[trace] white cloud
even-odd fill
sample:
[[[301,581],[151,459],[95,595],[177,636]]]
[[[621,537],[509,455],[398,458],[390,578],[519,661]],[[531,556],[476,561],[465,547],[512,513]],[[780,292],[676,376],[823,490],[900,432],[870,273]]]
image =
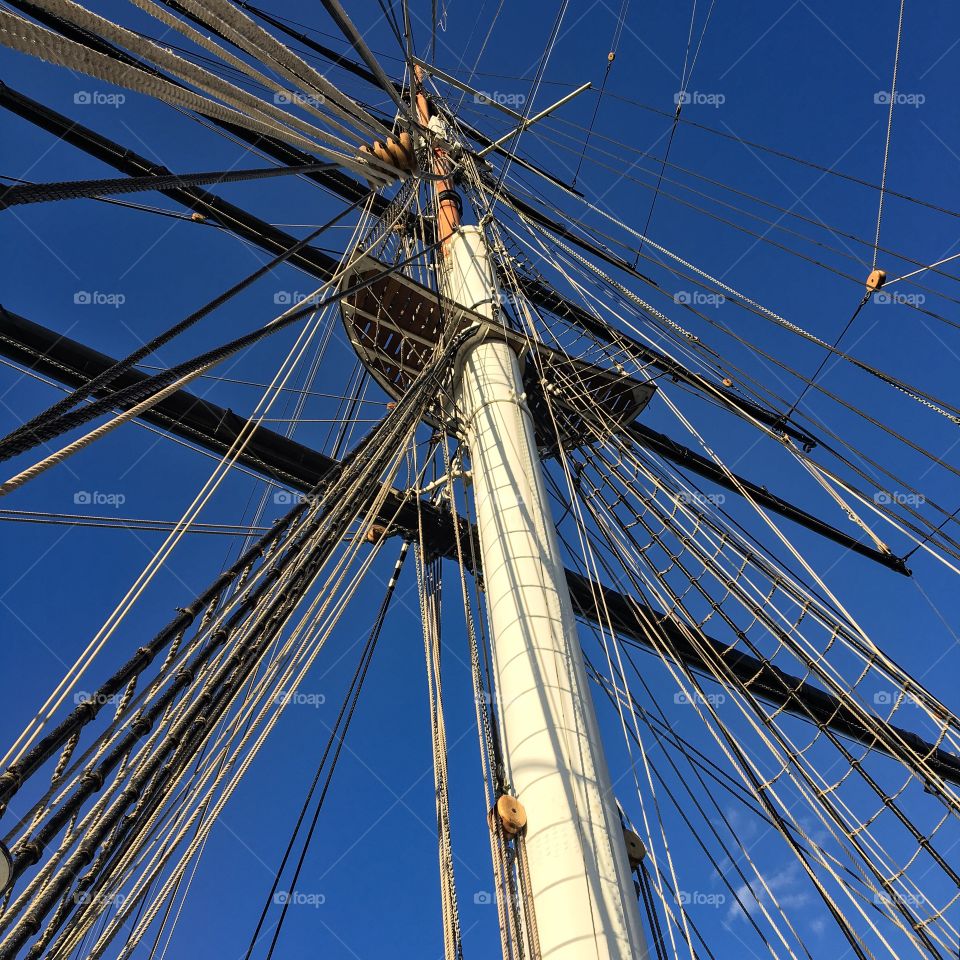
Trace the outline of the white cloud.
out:
[[[725,919],[727,926],[739,919],[746,920],[748,915],[754,916],[761,911],[761,906],[765,907],[773,913],[777,913],[777,905],[785,912],[802,908],[810,904],[814,897],[809,888],[806,875],[798,862],[794,862],[766,877],[764,882],[758,879],[748,884],[741,884],[735,892],[740,901],[733,897]]]

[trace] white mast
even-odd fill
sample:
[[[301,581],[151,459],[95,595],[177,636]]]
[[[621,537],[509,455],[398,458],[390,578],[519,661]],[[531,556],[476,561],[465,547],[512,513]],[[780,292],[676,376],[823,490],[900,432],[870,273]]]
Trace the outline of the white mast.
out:
[[[624,840],[584,668],[575,621],[536,444],[533,420],[524,396],[518,357],[501,335],[498,287],[481,228],[460,225],[460,201],[453,188],[449,162],[442,149],[433,151],[436,182],[436,227],[442,246],[441,285],[447,298],[491,320],[490,325],[462,348],[457,360],[455,398],[471,462],[502,744],[507,778],[527,814],[525,841],[542,960],[646,960],[648,955]],[[431,123],[429,105],[421,92],[416,96],[420,121],[447,137],[438,117]]]
[[[461,226],[449,239],[446,250],[447,295],[493,320],[490,329],[464,347],[458,360],[456,397],[471,461],[504,758],[508,780],[527,813],[526,843],[542,960],[631,960],[648,956],[624,841],[581,654],[576,625],[543,479],[531,414],[525,402],[518,359],[513,349],[497,336],[498,291],[480,229]]]
[[[545,490],[532,417],[525,401],[518,357],[502,337],[496,278],[480,228],[460,226],[460,199],[454,192],[448,159],[439,148],[434,153],[437,237],[442,243],[441,285],[447,298],[489,319],[491,325],[463,347],[458,357],[455,397],[470,457],[486,594],[502,746],[507,777],[527,816],[525,840],[542,960],[646,960],[647,951],[623,835],[586,675],[555,528]],[[426,98],[418,92],[417,105],[421,124],[432,124]],[[436,117],[431,126],[445,135]]]

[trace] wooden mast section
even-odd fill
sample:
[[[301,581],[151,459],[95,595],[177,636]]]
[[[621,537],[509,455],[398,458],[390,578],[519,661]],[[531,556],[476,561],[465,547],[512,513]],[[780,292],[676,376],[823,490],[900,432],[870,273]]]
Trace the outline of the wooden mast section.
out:
[[[449,254],[450,240],[460,226],[462,213],[461,202],[455,190],[452,175],[452,165],[445,151],[437,145],[432,150],[433,173],[442,178],[435,183],[437,240],[441,243],[440,251],[445,259]],[[431,121],[429,101],[423,91],[423,71],[419,65],[414,65],[414,73],[416,84],[416,97],[418,117],[422,126],[429,129]]]

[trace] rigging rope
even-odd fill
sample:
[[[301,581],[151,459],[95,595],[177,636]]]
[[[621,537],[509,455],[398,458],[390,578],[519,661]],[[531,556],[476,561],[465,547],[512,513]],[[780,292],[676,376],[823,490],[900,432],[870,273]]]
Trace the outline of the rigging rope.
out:
[[[883,155],[883,161],[879,191],[878,208],[872,269],[876,269],[877,265],[881,226],[883,212],[887,172],[891,140],[894,109],[897,97],[897,81],[904,16],[905,0],[901,0],[899,10],[896,40],[890,92],[889,105]]]
[[[693,33],[697,3],[693,0],[689,32],[681,77],[681,88],[677,97],[676,109],[672,122],[668,140],[665,149],[643,231],[644,234],[648,233],[657,201],[665,170],[675,138],[682,112],[688,93],[688,88],[714,8],[716,0],[712,0],[705,19],[693,60],[687,72],[687,65]],[[643,244],[642,239],[637,249],[634,267],[639,261]]]
[[[330,306],[370,286],[428,252],[432,247],[413,255],[405,261],[384,269],[314,303],[314,299],[337,281],[344,268],[311,295],[306,306],[294,306],[268,324],[192,359],[183,362],[141,382],[119,390],[74,411],[33,429],[29,439],[11,445],[28,449],[86,422],[116,406],[135,405],[104,425],[0,484],[0,496],[7,494],[101,437],[123,423],[142,413],[230,356],[307,316]]]
[[[38,444],[33,432],[54,421],[92,393],[107,387],[119,376],[164,346],[278,266],[306,248],[311,242],[373,196],[370,192],[354,201],[333,218],[302,239],[280,253],[243,279],[170,328],[110,367],[13,431],[0,441],[0,463]]]
[[[885,383],[934,412],[946,418],[956,425],[960,425],[960,411],[947,402],[931,396],[919,388],[903,381],[869,364],[841,351],[815,335],[741,293],[729,285],[630,227],[583,198],[582,202],[589,208],[644,241],[658,251],[730,295],[732,301],[761,317],[817,345]]]
[[[800,393],[785,415],[787,419],[791,417],[803,399],[810,388],[814,386],[819,376],[830,357],[829,352],[821,361],[814,373],[805,384]],[[870,299],[871,294],[869,290],[861,299],[851,316],[835,340],[833,346],[833,351],[837,348],[863,308]]]
[[[432,394],[438,374],[445,375],[452,358],[466,336],[472,335],[472,329],[453,340],[434,366],[426,369],[400,404],[393,416],[386,418],[377,435],[384,439],[379,453],[373,458],[367,457],[362,476],[379,484],[385,458],[397,456],[395,446],[384,435],[416,424],[424,392]],[[133,776],[132,784],[144,784],[159,768],[159,764],[175,745],[179,755],[190,748],[193,738],[189,736],[182,740],[176,731],[185,731],[198,712],[210,704],[202,697],[193,702],[176,723],[169,739],[165,739],[143,768]],[[290,604],[312,580],[327,550],[307,559],[303,572],[295,575],[288,586],[282,588],[266,609],[268,623],[280,604],[292,610]],[[81,801],[95,789],[96,780],[87,780],[53,816],[33,841],[42,845]],[[230,681],[230,689],[236,689],[256,663],[257,657],[245,657],[238,661],[235,654],[223,663],[210,680],[215,684],[232,677],[234,665],[244,664],[236,681]],[[84,844],[87,848],[102,841],[131,796],[128,788],[99,827],[87,833]],[[45,914],[65,889],[66,881],[60,873],[33,902],[35,910]],[[98,769],[106,773],[116,766],[124,752],[144,731],[135,726],[110,752]],[[253,591],[230,618],[225,628],[228,634],[270,585],[269,578]],[[172,702],[171,698],[187,683],[192,673],[180,674],[150,711],[148,716],[155,716]],[[346,482],[337,480],[329,490],[328,500],[345,520],[351,515],[351,500],[337,494],[337,486]],[[12,930],[0,951],[1,956],[23,943],[27,931],[21,923]],[[255,650],[265,650],[266,638],[250,637]],[[70,868],[79,854],[75,854],[65,865],[68,878]],[[328,537],[338,528],[344,530],[342,520],[328,532]],[[17,868],[21,872],[28,863],[21,859]],[[216,719],[219,713],[211,712],[209,719]]]
[[[262,120],[211,100],[166,80],[91,49],[0,9],[0,43],[12,49],[38,57],[46,61],[158,99],[170,105],[192,110],[209,117],[283,142],[311,153],[322,154],[383,186],[398,175],[400,171],[384,175],[387,168],[375,158],[365,162],[319,145],[272,121]]]
[[[218,459],[217,466],[210,478],[187,509],[177,528],[167,539],[93,639],[64,679],[43,705],[37,717],[27,728],[0,763],[7,764],[27,750],[64,699],[71,683],[79,679],[148,585],[184,534],[186,530],[223,479],[249,441],[251,433],[242,429],[222,458]],[[282,366],[257,410],[265,403],[268,411],[273,401],[269,397],[270,392],[278,383],[282,387],[290,377],[292,366],[284,376]],[[308,327],[291,349],[284,364],[294,357],[302,341],[301,354],[312,334]]]
[[[426,560],[425,547],[422,543],[422,521],[420,521],[420,544],[416,551],[420,609],[423,635],[432,741],[433,768],[434,772],[442,922],[445,960],[463,960],[462,936],[455,882],[451,829],[449,794],[448,756],[444,710],[441,658],[441,567],[439,559]]]
[[[80,181],[71,181],[4,187],[0,193],[0,209],[16,205],[81,198],[94,198],[106,194],[112,195],[132,192],[157,191],[190,186],[250,181],[294,174],[314,173],[335,168],[335,164],[317,163],[300,166],[263,168],[251,170],[230,170],[215,172],[160,176],[131,177]]]
[[[570,184],[571,188],[575,187],[581,170],[582,165],[603,99],[609,77],[615,60],[620,38],[629,6],[629,0],[622,0],[621,8],[616,20],[605,69],[603,77],[587,133],[578,163]]]
[[[362,650],[359,663],[333,726],[285,850],[244,958],[250,960],[264,922],[272,904],[276,903],[275,895],[288,860],[335,741],[336,749],[332,758],[294,871],[280,917],[275,927],[267,955],[267,960],[273,955],[292,896],[296,889],[297,882],[352,719],[355,712],[361,691],[394,594],[396,585],[409,549],[409,541],[404,541],[387,585],[385,594],[365,646]]]

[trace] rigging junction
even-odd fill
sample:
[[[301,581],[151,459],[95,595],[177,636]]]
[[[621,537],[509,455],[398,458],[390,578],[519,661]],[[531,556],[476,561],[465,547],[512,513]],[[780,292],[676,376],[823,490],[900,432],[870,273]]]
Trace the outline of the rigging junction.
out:
[[[496,238],[492,204],[477,203],[483,190],[598,260],[639,277],[631,265],[510,194],[481,164],[488,152],[521,163],[505,145],[556,105],[521,121],[513,132],[467,150],[424,90],[425,61],[410,60],[412,82],[406,86],[386,78],[336,0],[325,3],[367,66],[338,57],[341,65],[392,94],[402,134],[356,154],[372,163],[369,188],[283,139],[214,116],[214,122],[357,206],[363,202],[379,224],[343,263],[204,190],[205,175],[179,177],[4,85],[0,105],[157,190],[338,290],[323,305],[339,304],[348,336],[371,376],[395,402],[395,409],[354,452],[341,462],[190,394],[180,384],[210,367],[200,364],[153,377],[4,309],[0,315],[0,353],[25,368],[58,380],[100,405],[47,422],[54,435],[114,407],[220,455],[241,446],[234,460],[265,477],[309,494],[307,499],[261,539],[256,551],[264,563],[229,618],[213,614],[237,576],[243,582],[257,561],[249,551],[100,690],[107,696],[134,689],[139,674],[201,617],[194,649],[198,665],[215,664],[219,646],[236,634],[247,646],[222,663],[201,707],[180,713],[168,746],[150,756],[61,873],[42,872],[13,905],[30,909],[0,945],[0,958],[17,956],[50,913],[54,920],[26,955],[38,956],[68,917],[58,903],[78,876],[82,893],[107,889],[108,875],[78,874],[82,866],[124,862],[137,826],[119,819],[132,802],[148,814],[164,801],[156,783],[164,771],[177,776],[285,624],[359,515],[379,542],[394,535],[404,539],[398,570],[410,543],[417,544],[427,650],[439,643],[427,587],[438,575],[430,565],[446,557],[480,578],[489,620],[498,716],[482,718],[490,765],[498,767],[490,821],[505,955],[543,958],[644,957],[651,952],[635,905],[646,869],[642,839],[623,825],[606,767],[574,617],[636,642],[700,677],[729,676],[736,687],[783,712],[804,718],[835,745],[847,739],[894,758],[939,798],[960,781],[960,759],[943,745],[953,720],[940,705],[917,694],[942,726],[937,742],[890,722],[878,726],[812,668],[819,685],[700,631],[692,640],[690,624],[580,572],[565,569],[540,463],[590,445],[632,442],[893,571],[907,575],[906,563],[876,538],[868,545],[637,420],[656,389],[642,375],[649,369],[710,396],[733,414],[763,424],[772,435],[812,450],[817,438],[779,414],[605,324],[512,260]],[[28,873],[66,824],[70,833],[82,808],[166,707],[195,680],[192,661],[142,721],[135,719],[96,771],[82,774],[77,792],[44,811],[15,847],[0,846],[0,890]],[[477,518],[475,527],[419,484],[381,490],[375,502],[363,501],[377,477],[394,471],[397,443],[423,423],[460,441],[460,477],[468,460]],[[569,357],[510,322],[501,308],[501,283],[514,287],[534,306],[628,352],[637,372]],[[5,806],[26,780],[62,750],[55,781],[72,760],[81,730],[97,717],[97,703],[77,709],[0,774],[0,805]],[[16,1],[11,5],[87,49],[161,78],[160,72],[42,4]],[[391,169],[431,183],[434,217],[425,217],[378,193]],[[447,955],[459,939],[452,879],[442,877]],[[417,238],[422,249],[391,265],[368,251]],[[108,185],[42,184],[51,197],[110,192]],[[1,443],[6,459],[36,444],[23,427]],[[480,226],[461,225],[461,187],[470,189]],[[418,280],[402,269],[432,253],[433,274]],[[8,188],[11,203],[44,200],[44,189]],[[202,27],[211,25],[195,4],[166,4]],[[441,724],[434,713],[436,756],[443,756]],[[623,499],[608,505],[597,486],[595,504],[614,511]],[[391,129],[389,118],[371,117],[377,126]],[[451,463],[437,485],[455,476]]]

